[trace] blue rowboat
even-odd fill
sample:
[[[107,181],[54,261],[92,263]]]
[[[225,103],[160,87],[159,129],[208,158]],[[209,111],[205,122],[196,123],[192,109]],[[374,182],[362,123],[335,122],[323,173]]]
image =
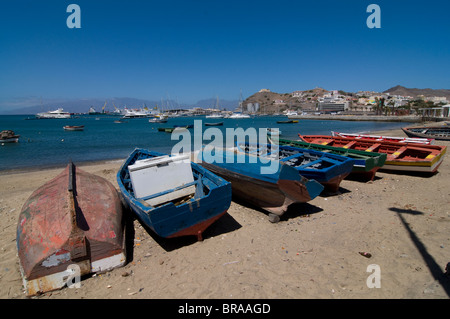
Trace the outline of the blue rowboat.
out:
[[[348,157],[330,153],[323,152],[315,150],[289,146],[269,144],[236,143],[237,152],[243,152],[253,156],[265,156],[271,158],[278,158],[283,163],[296,169],[300,175],[308,179],[314,179],[323,185],[326,191],[334,193],[337,192],[343,179],[349,175],[352,171],[355,160]]]
[[[125,201],[141,222],[160,236],[166,238],[193,235],[197,236],[198,240],[202,240],[202,234],[204,230],[226,213],[231,203],[231,184],[200,166],[190,161],[188,155],[171,156],[143,149],[135,149],[125,161],[117,173],[117,180],[120,191]]]
[[[203,150],[195,153],[193,157],[194,161],[230,182],[231,182],[233,195],[242,199],[269,212],[269,220],[272,222],[278,222],[281,217],[292,203],[302,203],[310,201],[320,194],[324,188],[321,184],[314,180],[310,180],[300,175],[296,169],[279,161],[268,160],[250,156],[244,153],[239,154],[233,150],[221,149],[221,148],[210,150],[204,148]]]
[[[282,139],[278,140],[279,145],[285,145],[307,149],[311,149],[324,152],[336,154],[343,156],[349,157],[355,160],[351,174],[365,177],[369,180],[373,180],[377,171],[383,166],[387,158],[387,154],[371,152],[366,152],[361,150],[357,150],[339,147],[309,143],[302,141]]]

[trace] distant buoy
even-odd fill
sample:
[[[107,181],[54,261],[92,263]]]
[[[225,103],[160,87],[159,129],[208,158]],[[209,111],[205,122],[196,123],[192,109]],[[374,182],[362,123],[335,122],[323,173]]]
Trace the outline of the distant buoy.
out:
[[[63,142],[64,142],[64,139],[60,140]]]

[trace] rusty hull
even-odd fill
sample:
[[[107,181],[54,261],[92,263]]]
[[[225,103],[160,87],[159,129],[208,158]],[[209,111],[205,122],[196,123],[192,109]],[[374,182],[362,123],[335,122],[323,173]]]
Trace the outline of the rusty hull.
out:
[[[17,247],[24,284],[27,294],[32,295],[61,288],[72,272],[68,269],[70,265],[78,265],[81,275],[101,270],[107,270],[123,265],[125,261],[124,229],[122,205],[117,192],[113,185],[105,179],[77,168],[71,163],[59,175],[36,190],[25,203],[20,214],[17,229]],[[92,268],[93,263],[97,264],[96,270]]]

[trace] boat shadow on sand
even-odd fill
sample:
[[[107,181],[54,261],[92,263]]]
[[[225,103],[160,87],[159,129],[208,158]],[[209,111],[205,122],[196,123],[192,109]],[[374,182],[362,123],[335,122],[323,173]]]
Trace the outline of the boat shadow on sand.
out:
[[[140,222],[133,212],[127,207],[125,207],[126,213],[132,221],[131,224],[135,221],[139,223],[155,242],[159,245],[166,251],[171,251],[194,244],[199,241],[196,236],[184,236],[172,238],[165,238],[158,235],[149,227],[144,223]],[[233,231],[242,227],[234,218],[227,213],[225,213],[222,217],[209,226],[202,234],[203,240]],[[130,234],[131,239],[130,246],[128,246],[130,254],[128,255],[131,261],[133,257],[134,233],[132,237]]]
[[[446,273],[443,272],[440,266],[429,252],[424,244],[412,229],[409,224],[402,215],[424,215],[424,213],[420,211],[415,210],[398,208],[394,207],[390,207],[389,210],[394,212],[397,214],[408,233],[412,241],[421,255],[423,259],[427,265],[433,277],[443,288],[449,298],[450,296],[450,279],[449,275],[450,271],[449,267],[450,267],[448,262],[447,266]]]
[[[303,203],[294,203],[290,205],[284,214],[280,216],[280,222],[286,221],[297,218],[302,216],[314,214],[323,211],[323,209],[307,202]],[[242,199],[233,197],[233,202],[242,206],[256,211],[267,216],[267,222],[270,223],[269,218],[269,212],[257,206],[247,202]]]

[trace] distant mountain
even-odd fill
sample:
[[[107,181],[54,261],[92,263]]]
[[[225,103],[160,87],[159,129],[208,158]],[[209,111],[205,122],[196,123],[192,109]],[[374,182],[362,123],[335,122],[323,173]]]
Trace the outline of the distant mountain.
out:
[[[44,112],[54,110],[58,108],[63,108],[65,111],[73,113],[87,113],[92,106],[95,110],[100,112],[106,101],[105,111],[114,111],[114,105],[118,108],[122,108],[126,106],[132,108],[136,108],[146,106],[150,108],[154,107],[157,103],[154,101],[131,98],[113,98],[105,100],[105,99],[94,99],[85,99],[57,100],[49,102],[44,102],[40,105],[36,105],[12,110],[4,112],[10,114],[36,114],[40,112]]]
[[[413,88],[408,88],[398,85],[396,86],[391,88],[383,92],[384,93],[388,93],[392,95],[396,95],[416,97],[420,95],[427,97],[435,96],[440,97],[447,97],[447,99],[450,99],[450,89],[433,89],[427,88],[423,89]]]
[[[180,104],[175,101],[171,100],[156,101],[124,97],[115,98],[101,99],[97,98],[85,99],[66,99],[54,100],[50,102],[44,102],[41,104],[16,109],[2,112],[5,114],[36,114],[40,112],[55,110],[62,107],[65,111],[73,113],[87,113],[92,106],[97,112],[101,111],[106,101],[105,111],[114,111],[115,107],[122,109],[125,107],[132,108],[141,108],[147,106],[150,110],[156,106],[160,109],[165,110],[178,109],[182,108],[187,109],[195,107],[210,108],[215,108],[216,104],[216,99],[209,99],[201,100],[194,104]],[[219,100],[219,105],[220,109],[234,110],[238,105],[238,101]]]
[[[210,98],[212,99],[206,99],[198,101],[195,105],[191,105],[190,107],[212,108],[218,108],[222,110],[224,109],[229,110],[235,110],[239,105],[239,101],[237,100],[221,100],[219,99],[218,103],[218,107],[216,106],[217,102],[217,99]]]

